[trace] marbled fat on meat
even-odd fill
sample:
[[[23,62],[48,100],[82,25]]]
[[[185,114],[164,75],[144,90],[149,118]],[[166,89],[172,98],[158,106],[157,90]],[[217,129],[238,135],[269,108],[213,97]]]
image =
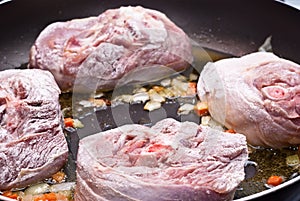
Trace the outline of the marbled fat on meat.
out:
[[[62,168],[66,161],[68,153],[68,149],[61,123],[62,117],[58,98],[59,98],[60,91],[53,77],[49,72],[36,69],[26,70],[6,70],[0,72],[0,173],[0,190],[7,190],[13,188],[20,188],[44,179],[50,176]]]
[[[139,67],[161,65],[166,66],[176,72],[183,70],[191,64],[193,60],[190,41],[186,34],[162,13],[158,11],[143,8],[139,6],[135,7],[129,7],[131,6],[108,10],[96,17],[90,17],[82,19],[76,19],[65,22],[58,22],[51,24],[41,32],[31,49],[29,68],[38,68],[51,71],[62,91],[81,89],[94,90],[108,90],[113,89],[119,80],[130,71]],[[150,80],[151,71],[147,71]],[[77,86],[74,88],[74,81]]]
[[[276,148],[280,148],[300,144],[300,65],[288,60],[280,58],[272,53],[261,52],[257,52],[238,58],[230,58],[207,64],[201,73],[198,84],[198,94],[201,100],[208,102],[209,111],[212,117],[227,127],[232,129],[247,136],[249,144]]]
[[[114,129],[89,136],[80,140],[77,161],[77,182],[75,192],[75,201],[97,201],[104,200],[117,201],[121,200],[144,201],[194,200],[217,201],[232,200],[236,187],[244,178],[244,165],[248,156],[246,140],[245,136],[238,134],[233,135],[189,122],[179,122],[173,119],[164,119],[150,128],[145,126],[135,124],[122,126]]]

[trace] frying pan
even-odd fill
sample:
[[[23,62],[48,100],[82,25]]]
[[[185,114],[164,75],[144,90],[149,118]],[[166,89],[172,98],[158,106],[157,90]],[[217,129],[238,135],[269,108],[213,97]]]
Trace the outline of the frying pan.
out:
[[[35,39],[43,28],[53,22],[98,15],[108,8],[115,8],[125,5],[140,5],[162,11],[188,34],[192,39],[205,48],[235,56],[240,56],[257,50],[267,37],[272,36],[272,42],[273,52],[278,55],[287,59],[300,63],[300,42],[299,38],[300,34],[300,12],[297,10],[282,3],[274,1],[259,1],[255,0],[247,1],[195,0],[142,0],[138,1],[134,0],[125,0],[121,1],[113,0],[53,0],[49,1],[43,0],[12,0],[0,5],[0,25],[1,29],[0,36],[0,70],[14,68],[25,67],[28,61],[29,50]],[[295,201],[300,201],[300,179],[299,176],[275,188],[250,196],[246,197],[240,200],[262,200],[266,201],[270,200]],[[143,111],[139,108],[135,108],[137,113],[142,117]],[[70,144],[70,150],[76,150],[76,144]],[[101,118],[97,118],[96,124],[101,124]],[[170,109],[165,111],[172,113],[172,103]],[[79,139],[68,139],[73,142]]]

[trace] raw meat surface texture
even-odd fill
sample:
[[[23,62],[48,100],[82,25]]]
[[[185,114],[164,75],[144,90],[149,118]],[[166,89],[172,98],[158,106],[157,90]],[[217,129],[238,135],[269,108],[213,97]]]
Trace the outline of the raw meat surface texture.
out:
[[[53,77],[49,72],[36,69],[28,69],[26,70],[8,70],[0,72],[0,173],[0,190],[5,190],[13,188],[20,188],[44,179],[59,171],[65,163],[68,155],[68,148],[62,128],[62,116],[59,103],[59,97],[60,91]]]
[[[203,200],[210,201],[231,200],[238,185],[244,178],[244,165],[248,156],[246,140],[245,136],[239,134],[233,135],[189,122],[180,122],[169,118],[160,121],[150,128],[145,126],[135,124],[122,126],[112,130],[106,131],[86,137],[80,141],[77,160],[77,183],[75,191],[75,201],[92,201],[109,200],[113,201],[128,200],[156,201],[183,200]]]
[[[238,58],[230,58],[207,64],[201,73],[198,84],[198,94],[201,100],[208,102],[209,111],[212,117],[219,122],[227,127],[247,136],[247,140],[251,145],[279,148],[300,144],[300,65],[288,60],[280,58],[272,53],[261,52],[257,52]]]
[[[157,74],[152,75],[153,72],[160,70],[161,66],[171,69],[172,73],[183,70],[189,66],[193,60],[190,41],[185,33],[161,12],[144,8],[139,6],[135,7],[128,6],[115,9],[110,9],[106,11],[98,16],[81,19],[76,19],[64,22],[56,22],[48,26],[40,33],[31,49],[29,68],[38,68],[48,70],[53,74],[62,91],[77,91],[110,90],[114,88],[120,79],[134,69],[144,67],[152,67],[140,73],[150,80],[156,78]]]

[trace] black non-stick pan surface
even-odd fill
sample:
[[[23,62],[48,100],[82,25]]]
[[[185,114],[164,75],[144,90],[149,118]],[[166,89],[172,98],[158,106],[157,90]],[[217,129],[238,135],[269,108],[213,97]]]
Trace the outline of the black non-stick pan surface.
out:
[[[123,5],[138,5],[162,11],[179,26],[195,41],[203,47],[228,54],[234,56],[240,56],[257,50],[267,37],[272,36],[272,48],[274,53],[287,59],[300,63],[300,11],[276,1],[265,1],[252,0],[246,1],[216,0],[124,0],[41,0],[9,0],[4,3],[0,4],[0,70],[14,68],[25,67],[28,61],[29,49],[40,32],[43,29],[49,24],[53,22],[98,15],[107,9],[119,7]],[[284,187],[273,192],[258,196],[250,200],[263,201],[300,201],[300,180]],[[106,113],[96,112],[97,122],[90,123],[91,128],[89,130],[93,132],[92,124],[102,125],[105,124],[105,117]],[[140,116],[144,115],[143,107],[136,106],[133,110]],[[176,115],[172,109],[172,103],[166,110],[169,116]],[[69,148],[76,149],[76,143]],[[90,126],[86,122],[85,127]],[[88,117],[84,120],[89,121]]]

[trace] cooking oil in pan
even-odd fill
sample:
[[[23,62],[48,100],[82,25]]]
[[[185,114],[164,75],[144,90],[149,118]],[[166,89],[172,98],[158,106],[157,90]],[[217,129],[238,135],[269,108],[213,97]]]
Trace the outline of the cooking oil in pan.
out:
[[[235,56],[224,52],[219,51],[204,47],[202,47],[198,45],[194,45],[192,51],[194,57],[193,68],[199,73],[201,72],[204,66],[207,62],[213,62],[221,59],[233,57]]]
[[[236,199],[245,197],[268,189],[269,188],[266,184],[269,177],[274,175],[279,176],[284,178],[284,181],[287,181],[295,177],[299,176],[300,164],[296,164],[292,165],[288,163],[288,158],[292,156],[299,156],[299,151],[298,147],[292,147],[281,149],[258,148],[254,148],[249,146],[249,160],[254,161],[258,165],[256,173],[252,178],[245,179],[239,186],[235,194]]]

